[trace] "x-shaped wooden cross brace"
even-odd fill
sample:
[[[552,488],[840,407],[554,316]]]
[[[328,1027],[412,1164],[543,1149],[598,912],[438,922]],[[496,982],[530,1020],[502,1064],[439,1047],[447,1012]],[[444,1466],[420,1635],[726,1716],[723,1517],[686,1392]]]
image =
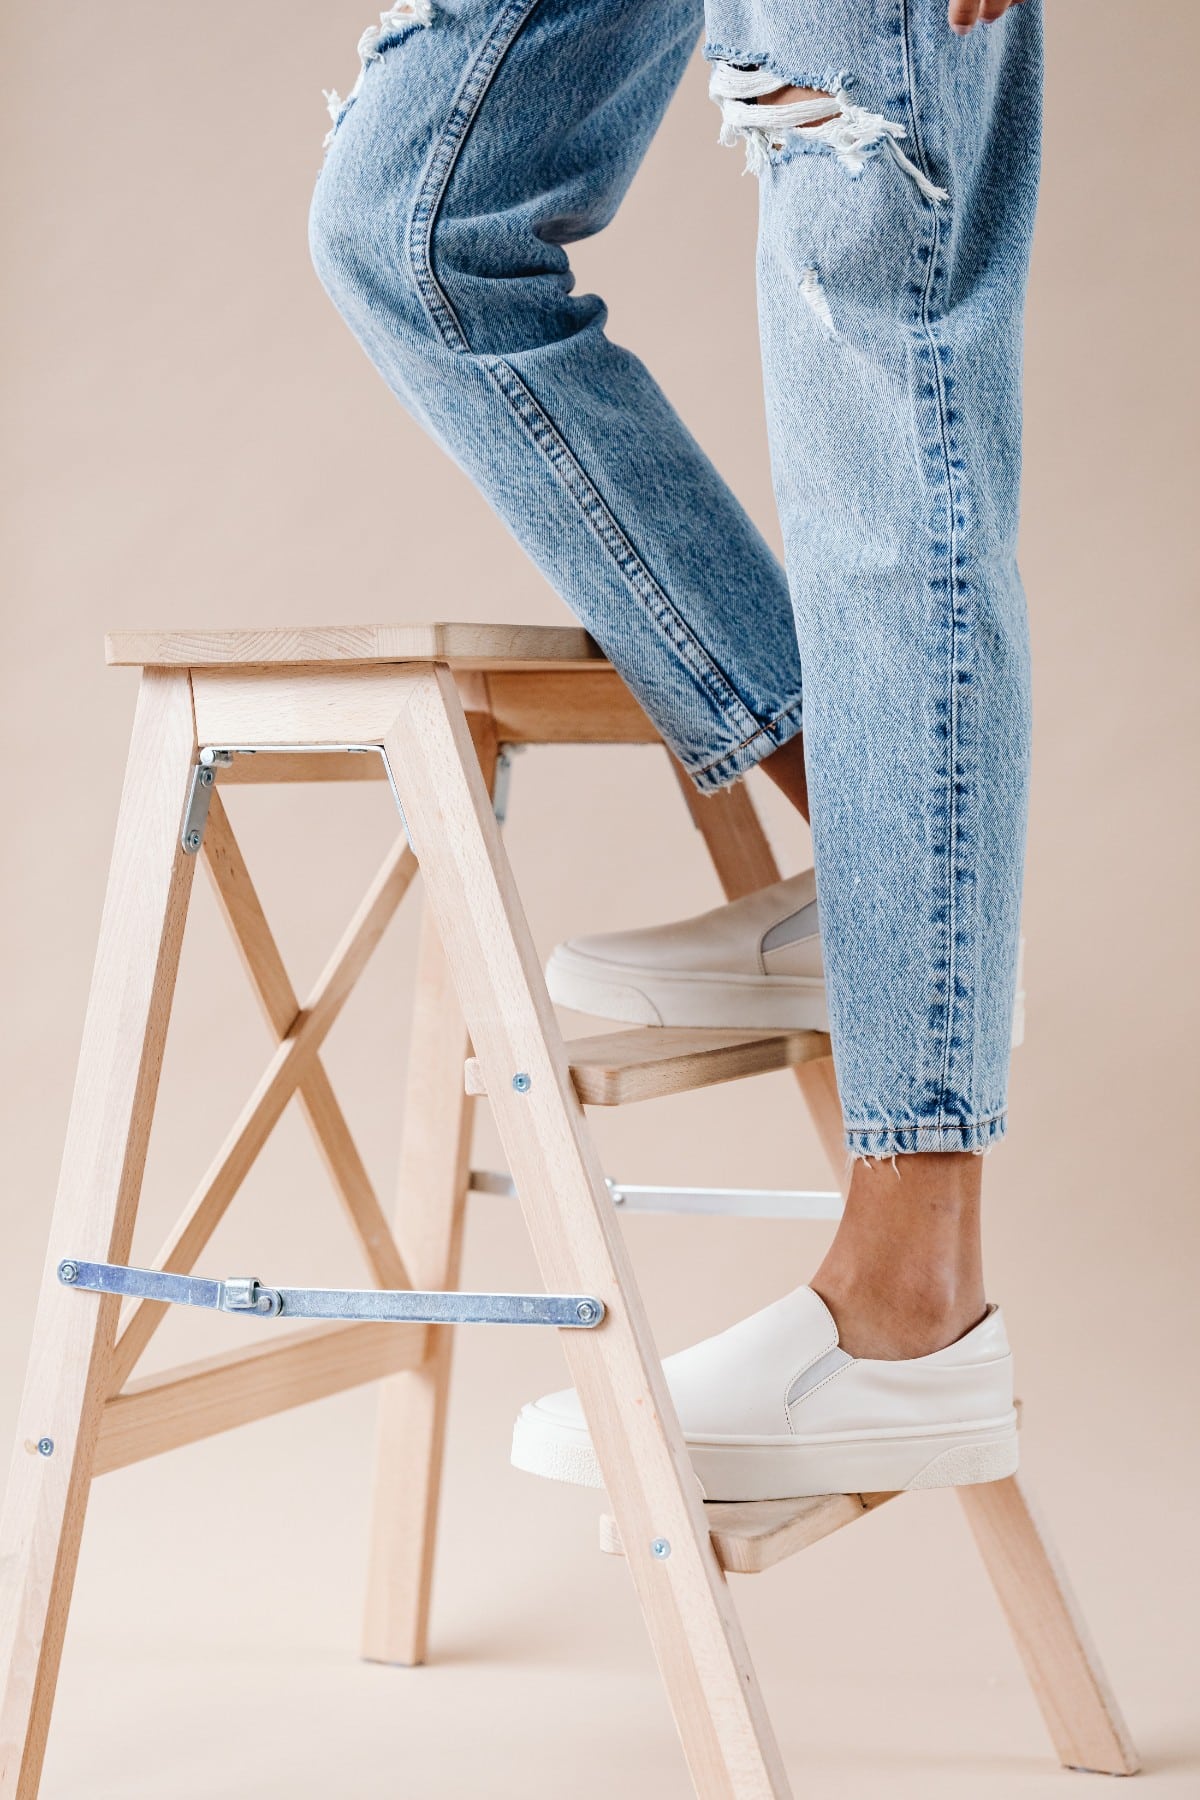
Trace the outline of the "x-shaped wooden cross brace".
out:
[[[213,793],[205,832],[204,858],[222,910],[265,1015],[279,1042],[268,1064],[154,1265],[174,1273],[190,1273],[292,1097],[296,1094],[375,1279],[381,1287],[408,1288],[412,1283],[319,1055],[320,1048],[417,873],[417,861],[403,837],[389,852],[304,1005],[300,1005],[220,797]],[[111,1393],[120,1393],[168,1309],[158,1302],[142,1301],[134,1306],[114,1349]]]

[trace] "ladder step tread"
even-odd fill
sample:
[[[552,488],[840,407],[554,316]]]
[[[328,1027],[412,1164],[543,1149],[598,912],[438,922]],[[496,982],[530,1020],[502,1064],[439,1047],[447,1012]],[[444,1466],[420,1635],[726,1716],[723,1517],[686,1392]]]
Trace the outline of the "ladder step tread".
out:
[[[704,1510],[718,1560],[727,1572],[759,1573],[865,1516],[896,1495],[889,1493],[869,1494],[837,1494],[769,1501],[704,1503]],[[616,1519],[606,1512],[600,1519],[600,1549],[609,1554],[624,1554]]]
[[[585,1104],[610,1106],[685,1092],[748,1076],[784,1069],[830,1056],[830,1039],[825,1032],[798,1030],[744,1030],[672,1027],[640,1027],[573,1040],[566,1044],[572,1075],[579,1098]],[[480,1094],[487,1092],[478,1059],[470,1058],[466,1066],[467,1093]]]

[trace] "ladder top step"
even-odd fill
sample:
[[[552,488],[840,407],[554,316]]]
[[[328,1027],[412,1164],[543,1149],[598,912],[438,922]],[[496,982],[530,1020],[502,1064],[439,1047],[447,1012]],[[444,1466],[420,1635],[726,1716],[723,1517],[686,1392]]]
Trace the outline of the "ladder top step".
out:
[[[827,1057],[832,1053],[828,1034],[812,1031],[719,1030],[694,1028],[642,1027],[573,1040],[566,1045],[574,1086],[583,1104],[617,1105],[703,1088],[734,1079],[774,1071]],[[466,1064],[466,1092],[481,1095],[487,1091],[478,1060],[472,1057]]]
[[[717,1559],[726,1571],[738,1573],[759,1573],[860,1518],[895,1496],[891,1493],[830,1495],[770,1501],[704,1504],[704,1509]],[[600,1547],[606,1554],[624,1554],[616,1520],[609,1514],[600,1515]]]
[[[186,667],[366,665],[414,661],[443,661],[461,669],[559,669],[607,667],[601,650],[583,629],[573,626],[544,626],[513,623],[468,623],[436,622],[350,626],[117,630],[106,636],[106,661],[111,665]]]

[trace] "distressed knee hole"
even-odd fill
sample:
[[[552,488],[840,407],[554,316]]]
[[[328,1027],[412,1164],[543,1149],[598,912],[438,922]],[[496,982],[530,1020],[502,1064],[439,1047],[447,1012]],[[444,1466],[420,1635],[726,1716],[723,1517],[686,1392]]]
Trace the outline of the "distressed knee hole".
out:
[[[825,101],[826,105],[820,116],[800,124],[799,129],[811,129],[814,125],[824,123],[837,116],[838,107],[832,95],[819,88],[783,85],[757,97],[755,103],[759,106],[771,106],[790,105],[800,102]]]
[[[716,61],[713,66],[709,92],[722,111],[721,143],[728,145],[744,142],[747,169],[761,174],[775,156],[794,146],[833,154],[848,175],[857,176],[873,156],[888,155],[930,201],[944,201],[949,195],[898,147],[907,134],[905,126],[854,104],[847,95],[852,79],[846,72],[791,82],[769,66]]]
[[[353,87],[343,100],[336,89],[322,91],[332,123],[324,141],[325,147],[330,144],[344,118],[360,92],[368,67],[389,49],[414,30],[429,25],[432,18],[432,0],[402,0],[379,15],[379,24],[369,26],[362,34],[357,47],[360,63],[358,74]]]

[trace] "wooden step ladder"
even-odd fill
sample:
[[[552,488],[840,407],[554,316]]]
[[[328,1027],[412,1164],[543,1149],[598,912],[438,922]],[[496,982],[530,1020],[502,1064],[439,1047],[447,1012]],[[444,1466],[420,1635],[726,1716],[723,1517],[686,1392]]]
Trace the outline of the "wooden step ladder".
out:
[[[442,625],[114,635],[108,660],[143,668],[79,1068],[0,1537],[0,1800],[32,1800],[37,1791],[90,1485],[96,1475],[363,1382],[382,1380],[382,1425],[364,1647],[368,1658],[411,1665],[424,1659],[453,1332],[435,1321],[556,1319],[608,1490],[601,1546],[625,1553],[698,1795],[753,1800],[791,1793],[724,1575],[761,1570],[892,1498],[866,1494],[738,1506],[701,1503],[584,1111],[792,1066],[835,1169],[842,1167],[840,1116],[827,1038],[815,1032],[618,1031],[564,1046],[500,836],[492,798],[510,746],[580,742],[661,745],[651,723],[579,629]],[[128,1261],[193,871],[204,862],[277,1046],[151,1272],[129,1269]],[[290,982],[220,797],[243,782],[388,780],[405,827],[308,998],[302,1002]],[[959,1492],[1061,1758],[1070,1767],[1130,1774],[1137,1760],[1064,1582],[1017,1477]],[[192,1269],[291,1097],[303,1109],[378,1287],[345,1294],[192,1277]],[[425,894],[396,1218],[388,1223],[321,1062],[321,1045],[418,870]],[[457,1293],[474,1096],[487,1092],[547,1293],[465,1296]],[[144,1378],[133,1372],[171,1300],[267,1315],[267,1341]],[[701,800],[680,781],[729,898],[779,878],[744,786]],[[272,1343],[270,1315],[283,1311],[324,1321]]]

